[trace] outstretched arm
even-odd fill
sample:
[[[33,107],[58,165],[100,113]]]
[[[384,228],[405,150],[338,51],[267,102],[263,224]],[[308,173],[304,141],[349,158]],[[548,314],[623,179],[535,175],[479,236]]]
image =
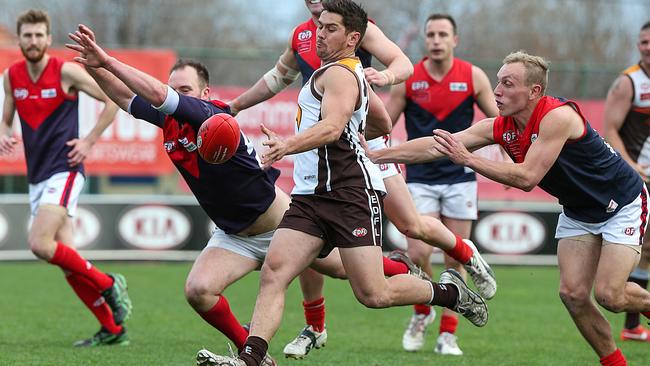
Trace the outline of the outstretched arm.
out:
[[[427,136],[421,138],[410,140],[402,144],[389,147],[390,148],[369,151],[366,147],[366,155],[375,163],[402,163],[409,164],[430,162],[446,155],[440,149],[440,142],[434,137]],[[494,119],[485,119],[467,129],[452,135],[455,140],[469,152],[494,143],[492,136],[492,128]]]
[[[168,86],[151,76],[110,56],[95,42],[93,33],[91,29],[84,25],[80,25],[79,30],[68,36],[77,43],[76,47],[72,45],[68,47],[79,51],[82,54],[74,59],[87,67],[99,68],[103,68],[113,74],[127,86],[133,92],[143,98],[154,106],[162,106],[166,100],[168,95]]]
[[[569,106],[563,106],[548,113],[540,123],[538,138],[530,147],[522,163],[513,163],[494,161],[469,153],[457,139],[447,131],[439,130],[434,130],[434,137],[438,143],[436,149],[441,153],[449,157],[454,163],[467,166],[471,168],[478,173],[494,181],[527,191],[532,190],[543,178],[554,164],[567,141],[581,136],[585,127],[581,117]]]

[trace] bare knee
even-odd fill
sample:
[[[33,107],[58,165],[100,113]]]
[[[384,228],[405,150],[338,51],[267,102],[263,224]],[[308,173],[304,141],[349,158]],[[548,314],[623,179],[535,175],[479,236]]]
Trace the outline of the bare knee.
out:
[[[208,310],[206,308],[213,304],[215,299],[223,290],[210,285],[209,281],[197,280],[188,278],[185,285],[184,292],[187,302],[194,308],[198,310]]]
[[[44,238],[30,234],[28,238],[28,244],[32,253],[37,257],[41,259],[46,261],[50,261],[53,257],[56,249],[56,245],[53,246],[50,240],[45,240]]]
[[[389,299],[381,294],[368,291],[361,290],[355,292],[355,296],[360,303],[369,308],[377,309],[380,308],[385,308],[391,306]]]
[[[566,308],[570,311],[576,311],[588,305],[590,301],[590,293],[588,289],[578,288],[573,288],[561,286],[560,290],[559,295]]]
[[[622,292],[623,287],[619,288],[612,286],[598,286],[597,284],[595,291],[595,296],[597,303],[601,305],[604,308],[612,312],[617,313],[624,311],[625,301],[623,291]]]

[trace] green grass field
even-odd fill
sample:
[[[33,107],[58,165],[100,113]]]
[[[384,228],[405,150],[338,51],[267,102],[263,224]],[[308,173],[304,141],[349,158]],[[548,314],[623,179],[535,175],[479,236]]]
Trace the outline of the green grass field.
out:
[[[328,280],[326,286],[327,319],[329,338],[327,347],[312,352],[307,360],[298,361],[281,359],[283,345],[295,336],[304,323],[297,283],[290,288],[283,324],[269,349],[281,365],[472,365],[599,365],[595,355],[579,335],[557,296],[558,272],[556,268],[524,267],[496,267],[500,290],[490,304],[490,322],[485,328],[475,328],[462,318],[459,327],[459,343],[465,354],[461,357],[440,356],[432,352],[437,334],[438,320],[430,329],[424,351],[409,354],[401,349],[401,337],[411,312],[409,307],[370,311],[356,302],[346,281]],[[128,325],[132,343],[126,347],[101,347],[90,349],[75,349],[70,346],[74,341],[92,334],[99,328],[94,318],[76,298],[56,267],[38,263],[1,263],[0,268],[0,365],[192,365],[197,350],[203,347],[222,353],[227,352],[227,339],[199,318],[183,299],[183,284],[191,264],[129,263],[96,263],[101,269],[124,273],[128,277],[130,293],[134,304],[134,314]],[[258,286],[258,274],[252,274],[226,291],[233,310],[240,320],[247,321],[250,317]],[[650,344],[627,343],[620,344],[631,365],[650,365]],[[623,319],[621,315],[608,315],[618,336]]]

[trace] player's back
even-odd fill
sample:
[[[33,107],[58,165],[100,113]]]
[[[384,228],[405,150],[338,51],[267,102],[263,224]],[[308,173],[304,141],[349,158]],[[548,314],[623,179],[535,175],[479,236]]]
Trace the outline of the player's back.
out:
[[[150,122],[162,128],[164,141],[163,147],[203,209],[218,227],[230,234],[237,234],[253,223],[260,215],[266,211],[275,198],[275,182],[279,175],[279,170],[272,168],[265,170],[261,168],[256,152],[252,144],[242,132],[237,151],[233,157],[223,164],[210,164],[199,157],[197,143],[197,133],[204,120],[215,114],[229,112],[227,105],[219,101],[207,101],[179,94],[180,100],[175,112],[167,116],[156,110],[148,103],[139,97],[134,98],[130,107],[130,112],[133,116]]]
[[[61,83],[61,71],[64,61],[54,57],[50,57],[46,66],[36,81],[31,80],[27,68],[26,61],[17,62],[9,68],[8,74],[15,105],[21,124],[29,183],[37,183],[46,179],[56,173],[66,171],[83,171],[83,166],[69,167],[67,155],[71,148],[66,146],[66,142],[78,137],[78,99],[76,95],[69,95],[64,92]]]

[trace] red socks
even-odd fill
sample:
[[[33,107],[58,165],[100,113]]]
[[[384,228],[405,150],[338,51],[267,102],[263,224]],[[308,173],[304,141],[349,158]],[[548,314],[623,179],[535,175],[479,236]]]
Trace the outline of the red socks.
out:
[[[417,304],[413,306],[415,314],[429,315],[431,312],[431,306],[426,304]]]
[[[94,315],[103,327],[113,334],[117,334],[122,330],[121,326],[115,324],[112,312],[102,296],[91,282],[87,279],[79,275],[72,273],[66,274],[66,279],[76,294]]]
[[[466,244],[460,236],[456,235],[456,243],[453,249],[444,252],[459,262],[463,264],[468,264],[473,254],[472,248]]]
[[[57,242],[57,247],[54,255],[50,261],[50,263],[58,266],[68,272],[82,276],[90,281],[97,291],[102,292],[109,288],[113,285],[113,279],[95,268],[92,264],[81,257],[77,251],[72,248],[67,246],[61,242]]]
[[[443,314],[441,318],[440,325],[439,333],[447,332],[448,333],[454,334],[457,328],[458,324],[458,318],[457,316],[449,315],[445,315]]]
[[[199,314],[205,321],[221,332],[234,342],[237,349],[241,351],[248,335],[248,333],[238,321],[232,312],[226,299],[222,294],[215,305],[211,309],[206,312]]]
[[[613,353],[600,359],[600,361],[601,365],[606,366],[627,366],[627,364],[626,360],[621,351],[617,348]]]
[[[401,262],[395,261],[388,258],[384,256],[383,261],[384,275],[389,277],[400,274],[408,274],[409,270],[407,265]]]
[[[311,302],[307,302],[303,301],[304,314],[306,320],[306,324],[311,326],[317,332],[323,332],[325,325],[325,306],[324,297],[323,297]]]

